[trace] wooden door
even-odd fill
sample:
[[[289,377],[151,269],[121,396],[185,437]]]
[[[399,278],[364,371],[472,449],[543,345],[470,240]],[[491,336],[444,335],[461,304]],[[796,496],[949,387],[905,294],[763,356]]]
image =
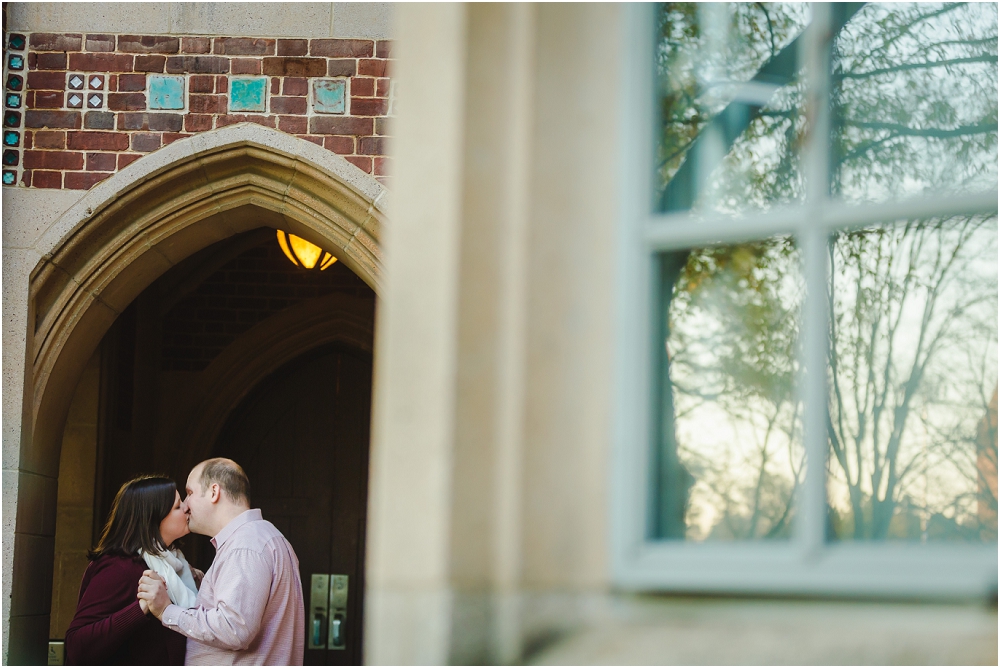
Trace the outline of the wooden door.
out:
[[[311,619],[310,586],[312,574],[348,575],[347,619],[342,624],[346,647],[342,650],[306,649],[306,665],[357,665],[361,663],[365,543],[372,357],[364,353],[341,348],[328,348],[308,354],[282,368],[255,388],[230,416],[212,455],[232,458],[244,468],[251,482],[251,506],[260,508],[265,519],[273,523],[291,543],[299,559],[307,622]]]

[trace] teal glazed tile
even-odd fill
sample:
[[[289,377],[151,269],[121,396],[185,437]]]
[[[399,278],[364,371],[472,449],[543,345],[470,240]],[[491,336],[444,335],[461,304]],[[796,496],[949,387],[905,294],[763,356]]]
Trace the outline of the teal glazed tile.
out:
[[[10,48],[17,50],[24,50],[26,45],[26,37],[21,34],[11,34],[9,40],[9,44]]]
[[[21,120],[21,114],[16,111],[5,111],[3,119],[4,117],[3,123],[4,127],[19,127]]]
[[[234,78],[229,81],[229,111],[260,112],[265,111],[267,77],[254,77],[252,78]]]
[[[19,155],[18,151],[14,150],[3,150],[3,156],[2,160],[4,165],[9,166],[17,166],[19,163]]]
[[[10,93],[6,95],[5,101],[5,105],[9,108],[19,108],[21,105],[21,95],[14,93]]]
[[[15,131],[4,131],[3,138],[3,142],[5,146],[15,147],[19,145],[20,141],[20,134]]]
[[[24,60],[23,56],[15,54],[10,54],[8,62],[9,68],[15,70],[22,70],[24,66]]]
[[[16,182],[16,172],[7,170],[3,170],[2,179],[3,185],[14,185]]]
[[[313,82],[313,103],[315,112],[327,114],[344,114],[346,110],[346,79],[320,79]]]
[[[179,76],[150,76],[149,81],[149,102],[150,109],[169,110],[180,110],[184,108],[184,78]]]
[[[23,88],[23,78],[17,75],[9,74],[6,85],[7,90],[19,91]]]

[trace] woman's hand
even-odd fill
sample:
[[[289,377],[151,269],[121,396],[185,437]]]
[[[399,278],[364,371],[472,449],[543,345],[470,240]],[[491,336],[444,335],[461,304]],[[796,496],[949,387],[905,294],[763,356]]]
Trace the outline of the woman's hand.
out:
[[[204,577],[204,572],[196,568],[191,567],[191,572],[196,585],[200,588],[202,581]]]
[[[139,604],[143,614],[148,614],[148,603],[145,599],[139,598]]]

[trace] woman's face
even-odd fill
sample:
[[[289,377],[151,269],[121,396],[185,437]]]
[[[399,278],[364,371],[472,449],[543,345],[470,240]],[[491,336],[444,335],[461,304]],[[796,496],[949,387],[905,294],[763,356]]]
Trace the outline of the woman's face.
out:
[[[165,518],[161,522],[159,528],[161,537],[163,538],[164,543],[168,546],[181,537],[189,533],[187,518],[186,508],[181,501],[179,493],[175,491],[175,499],[172,508]]]

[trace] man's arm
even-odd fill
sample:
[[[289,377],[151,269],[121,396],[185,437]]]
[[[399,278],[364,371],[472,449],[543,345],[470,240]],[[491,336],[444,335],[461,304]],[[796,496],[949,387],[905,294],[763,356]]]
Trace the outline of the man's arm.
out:
[[[186,609],[170,604],[161,581],[146,577],[141,581],[139,597],[147,600],[151,612],[158,617],[163,625],[196,641],[224,650],[244,650],[250,646],[258,634],[271,586],[272,566],[264,555],[252,550],[236,549],[226,556],[225,563],[221,564],[214,585],[216,607],[211,609],[201,607]]]

